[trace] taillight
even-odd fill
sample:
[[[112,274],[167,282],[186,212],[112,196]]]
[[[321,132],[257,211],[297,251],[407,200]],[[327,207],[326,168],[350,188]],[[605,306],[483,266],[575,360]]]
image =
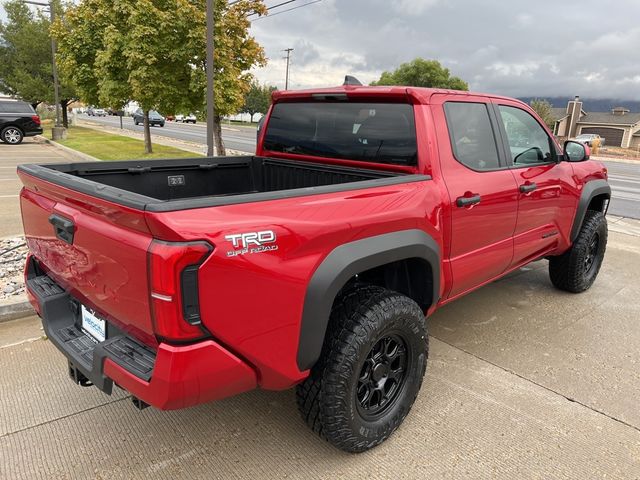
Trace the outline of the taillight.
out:
[[[37,115],[33,115],[31,118],[34,123],[38,125],[41,125],[41,120],[39,116]]]
[[[200,326],[201,322],[198,298],[198,269],[212,251],[211,245],[205,242],[173,243],[154,240],[149,247],[148,260],[151,310],[156,335],[161,338],[172,341],[182,341],[193,340],[205,336],[205,331]]]

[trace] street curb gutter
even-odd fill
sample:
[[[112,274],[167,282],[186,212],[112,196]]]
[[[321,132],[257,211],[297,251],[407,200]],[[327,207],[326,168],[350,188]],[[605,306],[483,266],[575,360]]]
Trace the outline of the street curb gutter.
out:
[[[28,300],[25,300],[20,302],[0,306],[0,323],[18,319],[30,316],[36,314],[32,306]]]
[[[86,161],[102,161],[92,156],[78,151],[65,146],[47,138],[41,135],[38,135],[33,138],[42,143],[46,143],[51,145],[58,149],[63,151],[81,160]]]

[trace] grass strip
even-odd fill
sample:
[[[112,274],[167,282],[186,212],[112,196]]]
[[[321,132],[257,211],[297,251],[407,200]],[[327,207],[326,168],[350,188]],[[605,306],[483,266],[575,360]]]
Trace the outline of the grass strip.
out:
[[[66,139],[57,142],[67,147],[92,156],[101,160],[110,161],[142,159],[179,158],[190,158],[203,156],[196,153],[165,145],[153,144],[153,154],[144,154],[144,144],[142,140],[82,127],[75,126],[68,129]],[[51,139],[51,132],[47,132],[49,137]]]

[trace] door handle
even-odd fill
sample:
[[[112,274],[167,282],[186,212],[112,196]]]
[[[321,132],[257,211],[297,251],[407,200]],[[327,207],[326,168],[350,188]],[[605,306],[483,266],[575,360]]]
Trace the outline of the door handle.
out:
[[[529,193],[537,189],[537,187],[536,183],[527,183],[519,186],[519,191],[522,193]]]
[[[480,203],[482,197],[478,194],[476,194],[472,196],[463,196],[459,197],[456,199],[456,203],[458,207],[465,207],[473,205]]]
[[[75,229],[75,225],[72,221],[61,216],[56,214],[52,214],[48,220],[53,226],[56,237],[65,242],[73,245],[73,241]]]

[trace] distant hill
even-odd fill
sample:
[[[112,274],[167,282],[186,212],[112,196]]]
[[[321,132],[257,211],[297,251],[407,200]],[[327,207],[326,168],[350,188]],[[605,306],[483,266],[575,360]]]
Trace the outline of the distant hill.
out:
[[[583,109],[588,112],[607,112],[615,107],[622,106],[629,109],[632,112],[640,112],[640,101],[621,100],[613,99],[590,99],[585,97],[580,99],[583,103]],[[568,101],[572,100],[575,97],[519,97],[520,100],[528,104],[534,99],[539,98],[549,101],[553,107],[559,108],[563,108],[567,106]]]

